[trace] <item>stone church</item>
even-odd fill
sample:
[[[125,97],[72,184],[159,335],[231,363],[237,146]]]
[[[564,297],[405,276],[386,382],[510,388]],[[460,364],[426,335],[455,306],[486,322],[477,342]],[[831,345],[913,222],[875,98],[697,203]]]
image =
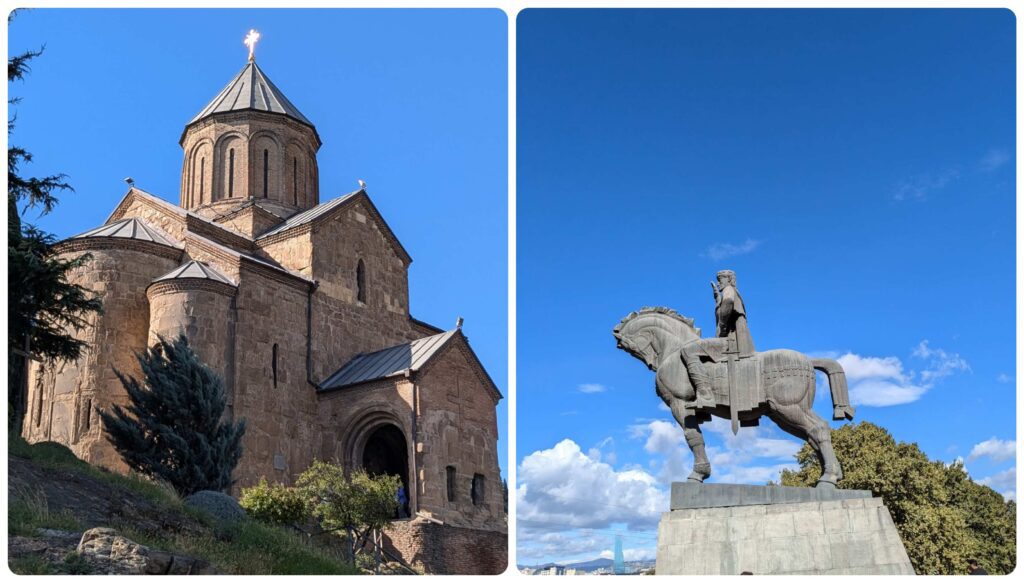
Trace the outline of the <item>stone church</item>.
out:
[[[201,358],[224,378],[230,417],[247,419],[243,456],[235,472],[236,491],[262,478],[289,484],[316,459],[334,460],[348,467],[398,474],[406,486],[412,518],[393,522],[385,541],[409,563],[434,573],[496,573],[505,570],[507,542],[502,483],[498,462],[496,405],[503,396],[474,353],[459,324],[445,330],[414,318],[409,311],[408,269],[413,259],[378,211],[365,188],[320,202],[317,153],[322,143],[316,128],[251,60],[185,127],[179,141],[184,151],[178,206],[132,186],[103,225],[59,243],[56,251],[65,256],[92,255],[88,263],[73,274],[73,281],[102,296],[104,309],[79,336],[90,346],[76,362],[32,364],[25,433],[28,440],[64,443],[85,461],[120,471],[127,469],[103,435],[96,409],[128,402],[114,369],[140,376],[134,357],[158,337],[184,333]]]

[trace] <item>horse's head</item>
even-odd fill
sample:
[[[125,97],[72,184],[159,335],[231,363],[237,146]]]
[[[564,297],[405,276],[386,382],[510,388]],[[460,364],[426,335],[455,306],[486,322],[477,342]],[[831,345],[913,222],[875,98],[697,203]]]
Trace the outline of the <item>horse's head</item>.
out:
[[[700,339],[700,329],[693,326],[693,320],[685,317],[668,308],[660,307],[645,307],[638,311],[630,313],[612,330],[617,340],[617,346],[642,361],[652,370],[657,370],[663,356],[691,340]]]

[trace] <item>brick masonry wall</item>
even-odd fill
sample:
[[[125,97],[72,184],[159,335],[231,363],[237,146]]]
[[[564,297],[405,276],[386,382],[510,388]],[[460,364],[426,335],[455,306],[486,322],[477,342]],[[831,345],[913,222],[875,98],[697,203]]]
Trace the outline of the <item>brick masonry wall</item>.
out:
[[[507,566],[508,542],[506,532],[483,531],[437,524],[421,520],[394,521],[385,531],[384,548],[401,557],[406,563],[429,574],[469,574],[490,575],[503,573]]]

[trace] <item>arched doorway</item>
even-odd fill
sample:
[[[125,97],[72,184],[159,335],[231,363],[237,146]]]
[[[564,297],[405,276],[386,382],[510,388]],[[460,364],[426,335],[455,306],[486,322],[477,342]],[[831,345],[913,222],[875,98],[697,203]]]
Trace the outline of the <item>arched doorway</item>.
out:
[[[363,468],[369,473],[375,475],[399,475],[405,496],[404,507],[399,510],[399,517],[409,517],[409,499],[410,493],[408,475],[408,452],[405,436],[399,428],[391,424],[383,424],[376,428],[367,436],[360,460]]]

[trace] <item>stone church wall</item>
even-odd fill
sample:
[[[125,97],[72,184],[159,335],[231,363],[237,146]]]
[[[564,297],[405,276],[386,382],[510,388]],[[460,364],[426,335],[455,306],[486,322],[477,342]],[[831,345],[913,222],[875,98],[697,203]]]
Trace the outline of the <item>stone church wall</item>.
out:
[[[462,341],[455,337],[442,355],[436,355],[433,363],[420,373],[418,380],[420,391],[420,417],[418,428],[425,447],[418,454],[423,493],[420,506],[447,524],[478,529],[499,529],[504,527],[503,496],[496,448],[498,439],[495,401],[464,353]],[[483,498],[474,503],[472,496],[472,484],[476,473],[483,477]],[[454,501],[448,500],[448,467],[454,467]]]
[[[344,209],[332,219],[320,224],[311,236],[312,266],[309,275],[318,281],[319,287],[314,295],[314,378],[324,379],[358,354],[370,352],[409,341],[421,336],[413,331],[408,316],[408,284],[406,267],[362,204],[354,204]],[[357,271],[359,260],[363,261],[365,272],[365,302],[359,301],[357,290]]]
[[[58,248],[62,257],[69,258],[87,251],[93,257],[87,263],[69,274],[69,281],[98,294],[103,300],[103,313],[90,316],[90,325],[75,335],[89,345],[76,362],[35,364],[30,378],[29,408],[26,424],[26,438],[31,442],[56,441],[67,445],[79,457],[101,466],[122,471],[126,469],[119,456],[101,435],[101,423],[94,409],[127,404],[127,394],[114,372],[114,368],[137,378],[142,374],[133,354],[146,349],[150,319],[146,288],[153,279],[169,271],[179,264],[180,251],[152,243],[97,238],[73,240]]]
[[[309,466],[317,452],[311,445],[319,442],[315,389],[307,380],[306,368],[308,291],[305,284],[292,285],[263,275],[253,270],[243,269],[236,299],[236,339],[232,350],[235,374],[232,384],[235,417],[247,419],[248,429],[243,441],[244,453],[235,474],[236,489],[253,484],[261,477],[290,484],[298,474]]]
[[[228,379],[231,372],[229,365],[230,353],[229,348],[233,342],[234,320],[233,298],[236,290],[229,285],[203,280],[170,280],[152,284],[147,291],[150,305],[149,345],[154,345],[160,336],[171,341],[180,334],[184,334],[200,359],[223,379]]]

